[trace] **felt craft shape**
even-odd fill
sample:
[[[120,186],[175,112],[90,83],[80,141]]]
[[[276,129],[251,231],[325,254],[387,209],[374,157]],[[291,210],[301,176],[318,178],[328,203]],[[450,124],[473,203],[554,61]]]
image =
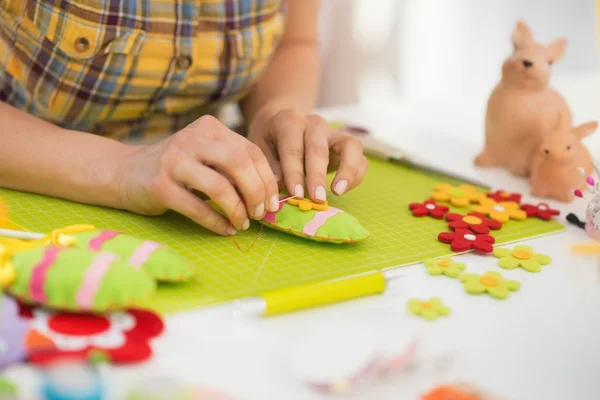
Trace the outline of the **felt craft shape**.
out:
[[[25,338],[28,327],[28,322],[20,316],[18,303],[12,298],[0,293],[0,371],[10,365],[22,362],[26,359],[27,353],[25,345]]]
[[[6,286],[7,292],[25,303],[42,305],[51,308],[65,310],[98,312],[123,308],[148,297],[155,289],[156,283],[142,271],[131,267],[127,262],[120,259],[113,253],[99,252],[92,252],[74,247],[62,247],[51,245],[45,247],[23,248],[8,252],[5,245],[3,255],[0,259],[4,268],[14,268],[15,278],[11,284]],[[31,245],[27,243],[22,246]]]
[[[521,246],[523,245],[514,247],[514,249],[498,248],[494,250],[494,256],[499,258],[498,264],[501,268],[508,269],[513,269],[520,267],[529,272],[540,272],[542,268],[542,265],[547,265],[551,263],[551,259],[548,255],[534,253],[532,248],[528,246]]]
[[[452,278],[457,278],[466,268],[466,264],[453,261],[451,257],[444,257],[440,259],[428,259],[424,261],[427,271],[431,276],[445,275]]]
[[[467,184],[456,187],[446,183],[441,183],[436,186],[435,191],[430,194],[431,198],[439,202],[448,202],[457,207],[466,207],[471,203],[478,203],[485,198],[485,194],[477,191],[476,187]]]
[[[472,294],[481,294],[486,293],[498,299],[506,299],[509,295],[510,291],[516,291],[520,289],[520,283],[513,280],[505,280],[500,273],[492,271],[488,271],[481,275],[470,273],[466,273],[461,275],[460,279],[463,283],[466,292]]]
[[[492,199],[496,201],[497,202],[505,202],[505,201],[518,203],[519,204],[521,203],[522,195],[518,193],[513,193],[507,192],[501,189],[499,190],[495,190],[497,191],[491,193],[487,193],[487,197]]]
[[[441,300],[437,297],[433,297],[426,301],[422,301],[418,299],[410,299],[407,304],[407,308],[413,315],[420,316],[428,320],[432,321],[436,320],[439,316],[446,316],[450,313],[450,309],[442,304]]]
[[[493,220],[503,223],[507,222],[510,220],[523,220],[527,218],[527,215],[525,211],[521,210],[519,204],[515,202],[496,202],[494,199],[486,198],[481,201],[479,205],[475,205],[472,207],[472,211],[488,216]]]
[[[281,197],[281,201],[277,212],[268,212],[260,222],[265,226],[314,241],[334,243],[353,243],[363,241],[369,237],[369,233],[359,222],[356,218],[340,209],[329,206],[324,210],[314,209],[323,207],[323,205],[309,206],[310,200],[305,199],[298,201],[286,195]],[[302,203],[305,210],[299,207]]]
[[[409,208],[412,212],[413,216],[418,217],[430,216],[437,219],[442,219],[447,212],[449,211],[449,207],[444,205],[438,205],[435,201],[431,200],[427,200],[422,203],[410,203]]]
[[[34,309],[24,306],[22,313],[30,318],[30,329],[27,335],[26,343],[30,361],[35,364],[44,365],[65,359],[86,360],[100,356],[107,361],[118,364],[129,364],[144,361],[151,357],[152,351],[150,340],[160,335],[164,329],[164,323],[158,315],[148,310],[130,309],[98,315],[51,311],[40,309]]]
[[[449,228],[453,230],[462,229],[468,229],[477,234],[489,234],[490,230],[497,230],[502,227],[502,223],[494,220],[488,219],[483,214],[472,212],[465,215],[454,213],[450,213],[445,216],[445,218],[449,223]]]
[[[521,206],[522,210],[526,212],[528,218],[538,218],[542,220],[547,221],[551,220],[555,216],[560,215],[560,210],[552,209],[548,204],[544,203],[539,203],[538,205],[526,204]]]
[[[493,245],[495,241],[494,237],[486,234],[476,234],[469,230],[465,229],[458,229],[453,232],[443,232],[438,235],[438,240],[443,243],[451,244],[451,250],[455,252],[465,252],[470,250],[474,250],[479,253],[490,254],[494,249]]]
[[[118,232],[110,230],[100,230],[91,225],[73,225],[55,231],[55,235],[64,233],[67,237],[74,238],[72,245],[76,247],[94,252],[102,252],[114,254],[135,268],[142,269],[152,278],[160,282],[181,282],[189,280],[193,274],[188,261],[172,249],[168,247],[153,241],[140,239]]]

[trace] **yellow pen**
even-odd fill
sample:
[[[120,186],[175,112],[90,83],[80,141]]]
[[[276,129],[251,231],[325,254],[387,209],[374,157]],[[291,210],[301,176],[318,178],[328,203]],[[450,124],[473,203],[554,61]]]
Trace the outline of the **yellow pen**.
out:
[[[238,303],[240,307],[239,312],[244,315],[269,316],[309,309],[371,295],[383,293],[387,285],[386,276],[381,272],[373,272],[366,274],[322,283],[294,286],[264,293],[260,296],[242,300]]]

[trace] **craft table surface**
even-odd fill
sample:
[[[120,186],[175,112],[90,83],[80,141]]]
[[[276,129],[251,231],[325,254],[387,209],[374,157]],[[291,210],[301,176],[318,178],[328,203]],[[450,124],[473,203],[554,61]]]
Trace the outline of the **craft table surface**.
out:
[[[235,320],[229,306],[218,306],[179,313],[167,317],[167,333],[155,342],[155,358],[142,366],[118,368],[119,378],[129,382],[147,372],[169,370],[170,374],[195,384],[220,388],[239,400],[263,400],[267,399],[308,400],[336,398],[316,393],[286,373],[284,357],[289,343],[286,338],[315,328],[324,321],[352,321],[367,310],[385,310],[391,303],[398,306],[397,318],[421,330],[423,356],[452,355],[450,368],[442,373],[419,371],[383,381],[356,394],[340,397],[346,399],[411,400],[437,385],[457,380],[468,381],[510,400],[553,399],[597,399],[600,395],[600,279],[598,259],[570,255],[569,246],[587,239],[583,231],[567,225],[566,232],[525,242],[537,252],[551,255],[553,262],[536,275],[519,269],[510,271],[511,278],[521,281],[522,288],[505,301],[494,300],[488,296],[472,296],[465,293],[462,285],[447,278],[429,276],[421,264],[402,269],[403,276],[394,281],[387,294],[287,316],[260,320]],[[352,106],[321,110],[324,117],[340,119],[370,127],[379,135],[443,166],[484,179],[499,188],[527,193],[527,183],[502,171],[475,171],[471,160],[481,147],[484,105],[485,98],[458,102],[451,100],[436,104],[399,101],[393,103]],[[565,95],[573,110],[576,123],[600,117],[599,79],[593,75],[556,79],[556,85]],[[439,296],[453,311],[449,317],[430,323],[408,315],[402,307],[410,297]],[[509,274],[497,267],[495,258],[467,254],[456,258],[468,265],[469,272],[482,273],[489,269]],[[584,201],[567,205],[550,203],[562,209],[561,223],[569,210],[583,217]],[[600,132],[586,143],[596,156],[600,156]],[[387,323],[398,323],[391,314]],[[385,320],[379,329],[385,329]]]

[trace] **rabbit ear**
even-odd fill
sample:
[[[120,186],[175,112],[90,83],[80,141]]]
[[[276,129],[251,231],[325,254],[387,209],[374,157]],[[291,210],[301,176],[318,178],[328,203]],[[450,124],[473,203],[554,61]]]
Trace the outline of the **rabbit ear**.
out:
[[[549,54],[549,61],[556,62],[564,56],[566,50],[567,40],[564,38],[560,38],[551,42],[547,47]]]
[[[598,122],[596,121],[591,121],[583,124],[574,128],[573,131],[576,136],[580,139],[582,139],[590,135],[591,134],[596,130],[598,126]]]
[[[534,41],[533,37],[529,28],[527,24],[523,21],[519,20],[516,25],[516,27],[512,34],[512,40],[514,48],[517,49],[525,45]]]

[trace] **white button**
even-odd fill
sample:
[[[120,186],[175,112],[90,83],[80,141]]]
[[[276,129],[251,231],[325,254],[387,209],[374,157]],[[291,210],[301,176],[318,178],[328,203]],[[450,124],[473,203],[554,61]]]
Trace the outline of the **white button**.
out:
[[[476,236],[472,234],[466,234],[465,236],[464,234],[464,239],[470,241],[474,241],[476,240]]]
[[[538,209],[544,211],[548,209],[548,207],[544,205],[541,205],[537,208],[540,208]]]
[[[430,210],[434,210],[435,209],[435,205],[431,204],[427,204],[426,207],[426,209]]]
[[[499,205],[496,205],[492,207],[493,210],[498,212],[502,212],[506,210],[505,209],[504,207]]]

